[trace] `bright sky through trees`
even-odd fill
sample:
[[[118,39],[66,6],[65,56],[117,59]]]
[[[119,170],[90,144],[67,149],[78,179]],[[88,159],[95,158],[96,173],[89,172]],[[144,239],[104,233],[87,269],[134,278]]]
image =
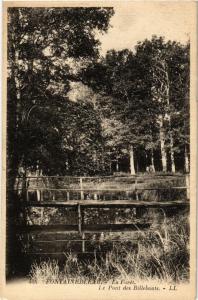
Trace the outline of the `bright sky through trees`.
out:
[[[114,6],[115,14],[111,19],[110,23],[112,27],[107,33],[100,35],[101,47],[101,53],[105,56],[106,51],[110,49],[120,50],[124,48],[133,49],[137,42],[146,39],[150,39],[153,35],[164,36],[166,40],[175,40],[185,44],[189,39],[189,33],[191,30],[191,16],[193,7],[188,5],[188,3],[184,3],[178,2],[166,3],[160,2],[147,3],[135,2],[131,3],[127,2],[125,6]]]

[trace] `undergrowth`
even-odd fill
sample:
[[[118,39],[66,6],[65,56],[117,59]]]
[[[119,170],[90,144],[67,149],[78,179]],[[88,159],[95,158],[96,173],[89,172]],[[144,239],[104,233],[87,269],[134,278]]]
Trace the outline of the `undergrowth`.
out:
[[[154,228],[147,232],[139,231],[139,235],[136,250],[128,247],[122,244],[113,248],[103,256],[97,256],[87,259],[81,259],[74,253],[65,253],[65,261],[63,265],[59,264],[57,260],[50,260],[32,264],[31,270],[29,276],[31,283],[47,284],[62,283],[68,283],[69,280],[83,280],[107,282],[113,279],[134,279],[142,281],[147,280],[156,280],[171,283],[181,283],[189,281],[189,226],[187,216],[172,217],[164,221],[159,228]]]

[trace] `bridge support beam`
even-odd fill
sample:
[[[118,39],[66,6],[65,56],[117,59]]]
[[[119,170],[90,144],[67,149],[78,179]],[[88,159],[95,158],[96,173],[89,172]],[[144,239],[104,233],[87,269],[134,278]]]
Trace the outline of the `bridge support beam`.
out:
[[[78,217],[78,230],[81,235],[82,229],[82,218],[81,205],[79,204],[77,205]]]

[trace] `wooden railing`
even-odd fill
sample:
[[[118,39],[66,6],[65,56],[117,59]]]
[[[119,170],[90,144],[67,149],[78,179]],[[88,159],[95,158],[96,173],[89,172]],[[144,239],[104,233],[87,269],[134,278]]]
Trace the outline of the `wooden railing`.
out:
[[[144,196],[142,200],[147,200],[148,194],[155,199],[157,197],[159,201],[162,200],[167,200],[159,198],[162,194],[169,199],[170,196],[174,198],[176,194],[180,197],[189,199],[189,176],[179,175],[165,176],[159,175],[151,176],[146,175],[142,176],[118,177],[113,176],[99,177],[80,177],[58,176],[42,176],[38,177],[34,176],[30,176],[22,179],[19,178],[15,189],[20,193],[25,192],[27,201],[33,199],[38,201],[51,200],[55,201],[58,200],[66,201],[73,200],[128,200],[130,199],[141,200],[141,195]],[[154,187],[149,185],[155,178],[159,184],[164,184],[166,180],[170,182],[161,187]],[[183,185],[176,186],[178,178]],[[185,196],[180,194],[179,191],[187,194]],[[152,194],[155,190],[157,192]]]
[[[39,183],[37,186],[29,181],[34,180],[43,182],[43,179],[55,178],[57,181],[59,177],[30,177],[26,178],[23,187],[18,187],[16,191],[23,200],[18,202],[22,210],[32,208],[49,208],[64,209],[72,208],[76,211],[77,220],[76,224],[31,225],[15,226],[17,232],[21,234],[28,233],[28,234],[43,233],[54,234],[56,237],[58,233],[74,232],[78,233],[82,242],[82,252],[85,252],[85,234],[101,232],[128,231],[148,230],[152,224],[152,221],[146,222],[141,219],[141,213],[138,217],[138,212],[142,210],[148,210],[152,209],[161,210],[165,213],[170,210],[176,211],[183,209],[189,209],[189,186],[171,186],[158,188],[156,187],[141,187],[142,179],[138,176],[128,178],[129,184],[124,188],[119,186],[111,188],[102,187],[101,181],[105,182],[104,178],[89,177],[83,178],[81,177],[69,178],[71,183],[66,185],[64,181],[66,177],[62,177],[64,184],[58,182],[57,187],[51,187],[47,184],[42,187]],[[134,222],[127,224],[86,224],[84,218],[85,210],[91,208],[95,208],[99,209],[103,208],[112,209],[128,208],[133,210],[134,218]],[[91,186],[86,182],[87,178],[92,181],[100,179],[100,183],[96,186],[92,183]],[[52,242],[56,243],[58,239],[54,238]],[[40,241],[35,239],[35,243]],[[150,176],[146,180],[150,180]],[[184,177],[184,182],[187,182]],[[145,185],[145,177],[144,182]]]

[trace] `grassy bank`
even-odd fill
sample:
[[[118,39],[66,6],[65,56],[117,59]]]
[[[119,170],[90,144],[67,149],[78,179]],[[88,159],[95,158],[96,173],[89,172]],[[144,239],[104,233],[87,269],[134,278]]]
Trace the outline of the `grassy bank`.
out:
[[[166,219],[159,229],[154,228],[148,232],[139,232],[138,239],[138,248],[135,250],[123,244],[118,245],[103,256],[95,256],[91,258],[81,259],[74,253],[65,253],[65,261],[64,265],[60,265],[57,261],[53,260],[44,261],[39,263],[33,263],[29,276],[31,283],[68,283],[70,279],[81,280],[89,280],[94,281],[107,282],[113,279],[132,279],[144,281],[145,280],[156,280],[171,283],[175,282],[179,283],[189,281],[189,226],[187,216],[180,215],[180,217],[173,217]]]

